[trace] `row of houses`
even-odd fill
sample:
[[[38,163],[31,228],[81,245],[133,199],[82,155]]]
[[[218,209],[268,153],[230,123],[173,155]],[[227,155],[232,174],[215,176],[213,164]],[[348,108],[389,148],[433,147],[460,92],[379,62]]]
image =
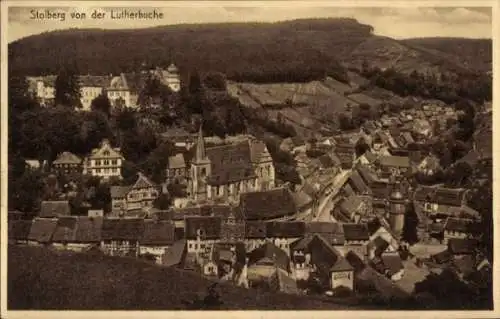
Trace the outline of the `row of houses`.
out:
[[[97,148],[93,149],[84,159],[70,152],[61,152],[52,163],[52,168],[54,172],[62,175],[83,174],[100,177],[104,179],[108,179],[113,177],[117,178],[121,178],[122,174],[122,166],[125,159],[122,154],[120,148],[113,147],[108,139],[104,139]],[[29,169],[46,169],[46,160],[42,163],[37,160],[26,160],[26,164]]]
[[[172,63],[168,68],[164,69],[158,67],[147,72],[139,73],[121,73],[117,75],[98,76],[94,75],[83,75],[77,76],[77,81],[80,87],[82,110],[86,111],[90,110],[92,101],[101,94],[105,93],[112,105],[117,105],[121,102],[126,107],[137,107],[137,102],[140,91],[148,76],[154,76],[174,92],[180,91],[180,77],[178,68]],[[49,105],[54,102],[55,94],[55,84],[57,76],[53,75],[35,77],[31,76],[27,77],[29,88],[35,95],[42,105]]]

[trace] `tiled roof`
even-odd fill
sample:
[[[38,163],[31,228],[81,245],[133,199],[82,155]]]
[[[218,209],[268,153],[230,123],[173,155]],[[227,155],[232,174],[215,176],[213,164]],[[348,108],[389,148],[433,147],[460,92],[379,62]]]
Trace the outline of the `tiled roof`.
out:
[[[306,224],[306,235],[309,236],[315,235],[319,235],[326,240],[329,244],[334,245],[343,245],[345,240],[342,224],[338,223],[322,222],[311,222]]]
[[[84,75],[79,75],[77,79],[80,87],[96,87],[107,88],[110,84],[111,78],[110,76],[106,76]]]
[[[32,221],[30,220],[16,220],[12,221],[8,221],[8,237],[9,239],[20,240],[27,240],[28,236],[29,236],[32,225]]]
[[[285,252],[281,249],[271,243],[267,243],[250,252],[248,255],[249,260],[248,265],[250,266],[263,260],[268,260],[272,262],[276,266],[286,271],[289,271],[289,258]]]
[[[410,161],[409,157],[405,156],[381,156],[379,159],[380,165],[390,167],[409,168],[410,166]]]
[[[125,198],[128,193],[131,189],[131,186],[111,186],[110,189],[111,198],[114,199],[116,199]]]
[[[449,217],[446,221],[444,228],[445,231],[451,231],[465,233],[469,233],[473,231],[474,222],[473,220],[460,218]]]
[[[250,192],[241,194],[240,199],[240,207],[248,220],[261,219],[269,219],[292,215],[296,213],[297,209],[290,191],[286,188],[278,188],[276,189],[259,192]]]
[[[311,263],[315,265],[321,273],[322,272],[328,274],[335,265],[339,260],[341,258],[341,254],[335,249],[320,235],[315,235],[311,241],[308,246],[308,250],[311,254]]]
[[[353,195],[347,198],[343,199],[340,203],[340,208],[343,214],[344,214],[350,219],[352,214],[356,212],[358,212],[359,209],[364,203],[363,199],[359,196]]]
[[[389,244],[386,240],[379,236],[376,237],[371,243],[371,245],[374,249],[375,247],[375,256],[379,256],[386,251],[386,250],[389,246]]]
[[[443,205],[457,206],[461,206],[465,193],[464,189],[439,188],[438,188],[437,188],[434,194],[433,202]]]
[[[170,221],[162,221],[144,220],[144,231],[139,241],[140,245],[170,245],[174,243],[174,232],[175,228],[174,224]]]
[[[345,258],[341,257],[340,257],[330,270],[330,271],[335,272],[349,271],[353,271],[354,269],[351,265]]]
[[[177,169],[186,168],[186,164],[183,153],[179,153],[177,154],[169,157],[168,160],[168,168],[171,169]]]
[[[138,177],[135,183],[132,187],[132,189],[136,189],[145,188],[155,187],[155,184],[150,181],[145,175],[139,172],[138,175]]]
[[[57,225],[57,219],[39,218],[35,218],[34,220],[28,236],[28,240],[36,241],[42,243],[49,243],[55,230]]]
[[[221,217],[205,216],[207,217],[187,217],[185,220],[185,239],[196,239],[199,233],[201,237],[205,239],[216,239],[220,238],[221,232],[221,225],[222,221]]]
[[[272,160],[269,153],[265,150],[267,150],[266,145],[263,141],[259,141],[255,140],[256,141],[250,141],[250,160],[252,163],[256,163],[262,160]]]
[[[343,224],[344,235],[346,240],[368,240],[369,238],[368,230],[365,224],[359,224],[345,223],[347,224]]]
[[[433,198],[436,188],[432,187],[424,186],[418,186],[414,193],[414,200],[419,201],[426,201]]]
[[[356,169],[359,174],[362,178],[365,183],[369,185],[377,181],[377,177],[375,172],[371,170],[368,166],[362,164],[358,164],[356,167]]]
[[[185,220],[183,219],[187,217],[198,216],[203,216],[203,214],[201,213],[208,213],[205,211],[202,212],[202,209],[199,207],[187,207],[183,208],[178,208],[172,209],[172,219],[175,220]],[[210,211],[207,212],[209,213],[204,216],[206,216],[210,215]]]
[[[56,160],[53,161],[54,166],[55,165],[64,164],[80,164],[82,163],[82,159],[70,152],[64,152],[60,154],[59,155]]]
[[[473,166],[478,162],[480,158],[480,154],[476,150],[472,149],[463,157],[457,161],[457,163],[464,162],[472,166]]]
[[[103,222],[103,217],[85,217],[81,216],[83,217],[78,217],[75,238],[76,242],[88,243],[92,242],[97,243],[95,242],[100,242],[101,238],[101,234]]]
[[[302,237],[305,232],[305,223],[298,221],[286,221],[282,222],[268,222],[266,227],[267,231],[266,232],[268,237],[273,238],[289,238]]]
[[[350,180],[355,192],[359,194],[367,194],[372,193],[370,189],[365,183],[360,175],[357,170],[353,170],[349,180]]]
[[[187,250],[186,249],[186,241],[185,239],[174,242],[172,246],[167,249],[164,256],[163,257],[162,264],[167,267],[172,266],[176,266],[182,264],[185,255]]]
[[[40,213],[40,217],[48,218],[51,217],[67,216],[71,214],[71,211],[70,206],[68,201],[43,201],[41,204]]]
[[[76,237],[77,219],[76,217],[60,217],[58,220],[57,225],[52,237],[52,242],[74,242]]]
[[[478,241],[473,239],[466,239],[452,238],[448,240],[448,250],[453,254],[470,254],[474,252],[478,245]]]
[[[381,258],[383,263],[389,271],[389,275],[391,276],[397,273],[402,269],[404,268],[401,258],[398,254],[390,254],[386,255],[382,255]]]
[[[213,147],[206,149],[206,154],[210,161],[211,165],[211,175],[209,176],[208,183],[212,185],[225,185],[234,182],[250,179],[255,177],[255,173],[251,161],[251,155],[249,143],[248,141],[246,142]]]
[[[246,222],[245,233],[245,237],[248,239],[262,239],[266,238],[267,234],[267,227],[266,222],[262,221],[248,221]]]
[[[101,235],[103,240],[121,240],[138,241],[142,237],[144,230],[144,220],[139,218],[135,219],[103,219],[102,231]]]
[[[110,143],[107,139],[104,139],[101,143],[99,148],[97,148],[93,149],[89,157],[89,160],[97,158],[97,159],[104,158],[112,159],[114,158],[119,159],[123,159],[123,157],[121,153],[120,148],[113,148]],[[108,155],[104,155],[107,151]]]

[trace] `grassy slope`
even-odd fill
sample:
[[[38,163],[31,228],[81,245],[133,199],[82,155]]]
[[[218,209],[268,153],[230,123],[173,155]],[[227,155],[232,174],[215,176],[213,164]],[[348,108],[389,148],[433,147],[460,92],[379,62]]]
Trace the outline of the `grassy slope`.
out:
[[[47,310],[65,309],[80,310],[174,310],[185,309],[181,300],[192,300],[196,294],[204,295],[207,288],[212,282],[193,273],[152,265],[141,261],[98,255],[56,252],[41,248],[11,246],[8,252],[8,308],[14,310],[42,309]],[[277,293],[273,294],[240,288],[222,283],[219,287],[224,309],[252,309],[256,310],[291,309],[356,309],[357,307],[338,304],[323,300]]]

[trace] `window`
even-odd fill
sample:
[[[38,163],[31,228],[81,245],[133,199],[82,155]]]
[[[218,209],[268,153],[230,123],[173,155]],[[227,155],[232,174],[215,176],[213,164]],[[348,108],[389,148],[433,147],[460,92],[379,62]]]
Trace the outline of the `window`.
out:
[[[112,165],[117,165],[117,160],[116,159],[111,161]]]
[[[193,247],[192,243],[189,243],[188,247],[191,249]]]
[[[100,166],[101,165],[101,161],[100,160],[96,160],[95,163],[96,166]]]
[[[98,173],[101,173],[101,169],[99,168],[95,170],[97,174]]]
[[[117,168],[112,168],[112,172],[115,173],[117,172]]]
[[[109,165],[109,160],[104,160],[104,165]]]

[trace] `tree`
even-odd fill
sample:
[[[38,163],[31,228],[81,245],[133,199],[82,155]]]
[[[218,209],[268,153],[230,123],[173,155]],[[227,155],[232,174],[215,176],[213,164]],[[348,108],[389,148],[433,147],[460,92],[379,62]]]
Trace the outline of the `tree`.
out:
[[[72,70],[68,69],[63,69],[58,75],[55,81],[55,104],[73,108],[81,108],[81,94],[77,76]]]
[[[9,209],[15,209],[24,212],[31,213],[39,211],[41,201],[45,184],[44,185],[43,174],[40,172],[27,170],[22,176],[14,180],[9,180],[8,195],[8,203]]]
[[[153,205],[156,208],[162,210],[167,210],[172,204],[172,199],[169,194],[162,193],[154,200]]]
[[[217,72],[210,72],[205,75],[203,82],[206,87],[210,89],[217,90],[226,90],[226,77],[223,73]]]
[[[111,111],[111,104],[104,90],[99,96],[92,100],[91,105],[91,110],[95,111],[99,111],[109,116]]]

